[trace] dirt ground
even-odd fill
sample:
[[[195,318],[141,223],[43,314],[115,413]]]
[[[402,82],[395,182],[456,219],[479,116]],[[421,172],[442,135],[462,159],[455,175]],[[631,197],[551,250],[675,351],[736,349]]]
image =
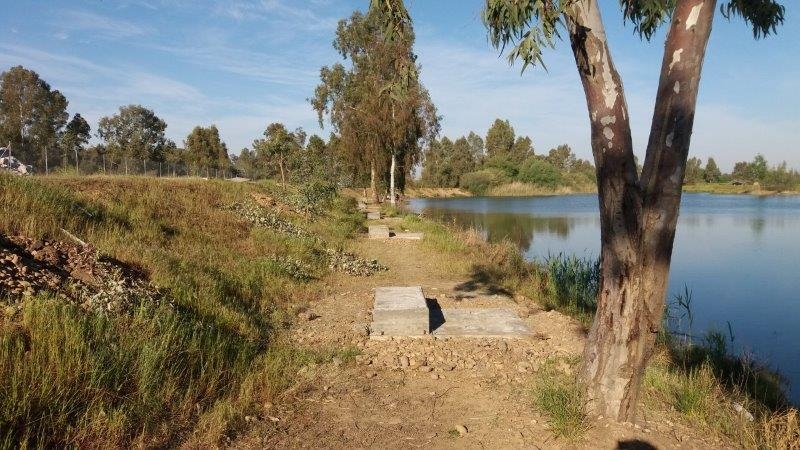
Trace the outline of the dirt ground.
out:
[[[470,262],[432,252],[420,241],[387,241],[362,239],[355,250],[363,256],[377,259],[391,269],[370,278],[338,277],[330,284],[327,296],[308,306],[316,318],[300,315],[291,337],[298,345],[319,348],[353,348],[360,352],[353,362],[334,359],[332,363],[300,370],[297,384],[276,404],[266,404],[262,415],[252,418],[253,427],[231,445],[237,448],[655,448],[725,448],[731,446],[692,430],[676,412],[648,410],[642,404],[636,424],[618,424],[602,418],[591,418],[588,431],[576,442],[553,436],[545,416],[536,410],[532,393],[542,364],[550,358],[565,372],[573,370],[568,362],[578,360],[585,337],[579,323],[557,312],[526,306],[469,277]],[[436,299],[442,307],[506,307],[516,311],[530,327],[534,335],[524,339],[482,339],[430,338],[380,341],[368,339],[373,287],[421,285],[427,298]]]

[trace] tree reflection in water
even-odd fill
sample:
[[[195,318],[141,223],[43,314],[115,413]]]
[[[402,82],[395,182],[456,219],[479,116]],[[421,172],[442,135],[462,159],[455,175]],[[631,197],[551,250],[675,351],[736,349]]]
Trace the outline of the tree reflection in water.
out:
[[[564,217],[538,217],[531,215],[512,213],[485,213],[462,211],[455,211],[441,208],[427,207],[422,211],[424,216],[443,223],[453,224],[462,229],[476,229],[490,242],[496,242],[507,239],[516,245],[524,252],[529,250],[536,234],[548,234],[566,238],[580,219]]]

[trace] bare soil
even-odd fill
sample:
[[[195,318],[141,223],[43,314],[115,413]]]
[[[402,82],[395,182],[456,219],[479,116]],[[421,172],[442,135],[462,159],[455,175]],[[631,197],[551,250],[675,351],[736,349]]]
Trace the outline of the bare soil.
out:
[[[366,258],[376,258],[391,269],[366,279],[338,275],[330,281],[328,294],[307,307],[314,314],[300,314],[290,336],[297,345],[312,348],[351,348],[360,352],[353,360],[334,358],[332,363],[304,368],[298,373],[296,385],[275,404],[264,404],[262,413],[249,419],[253,426],[230,445],[237,448],[651,448],[709,448],[733,446],[696,430],[674,411],[652,411],[642,405],[637,423],[620,424],[601,418],[589,418],[588,429],[577,442],[555,437],[545,415],[534,407],[533,388],[542,380],[540,368],[548,359],[566,373],[572,372],[584,345],[585,334],[579,322],[554,311],[546,311],[504,294],[499,287],[488,285],[469,275],[471,263],[459,257],[434,252],[418,241],[386,241],[362,239],[354,250]],[[533,330],[533,336],[523,339],[438,339],[430,338],[381,341],[368,339],[373,287],[394,285],[422,285],[426,297],[444,307],[507,307],[517,312]]]

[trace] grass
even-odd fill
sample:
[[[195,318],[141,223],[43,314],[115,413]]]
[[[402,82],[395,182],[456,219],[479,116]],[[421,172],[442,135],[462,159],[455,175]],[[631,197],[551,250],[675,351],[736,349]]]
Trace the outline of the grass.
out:
[[[549,359],[541,367],[533,389],[534,405],[548,417],[548,421],[554,434],[569,440],[577,440],[588,430],[589,422],[585,409],[586,401],[585,392],[571,372],[571,366],[568,361]]]
[[[576,184],[573,186],[563,185],[555,188],[517,181],[515,181],[490,187],[485,195],[490,196],[536,196],[559,195],[582,193],[591,193],[596,192],[596,186],[590,183]]]
[[[597,305],[597,294],[600,283],[600,266],[599,259],[586,257],[580,258],[574,255],[559,254],[548,256],[545,262],[547,281],[548,295],[544,298],[543,307],[558,310],[568,315],[578,318],[587,329],[594,315]]]
[[[292,347],[282,337],[297,305],[307,304],[319,294],[328,267],[321,246],[342,246],[364,227],[351,199],[337,198],[319,215],[282,212],[283,218],[310,232],[315,237],[297,237],[269,229],[255,228],[224,206],[247,200],[254,193],[284,199],[298,194],[270,183],[250,184],[184,179],[169,180],[134,177],[65,177],[28,178],[0,176],[0,232],[38,238],[66,240],[62,227],[105,253],[145,271],[169,300],[162,306],[144,306],[127,316],[96,315],[44,295],[22,300],[23,312],[12,318],[0,313],[0,448],[175,446],[188,441],[199,447],[214,446],[244,425],[244,417],[294,383],[299,367],[353,354],[351,349],[305,349]]]
[[[766,195],[783,194],[798,194],[798,185],[793,189],[780,191],[766,185],[756,186],[752,184],[735,185],[728,183],[697,183],[695,184],[688,184],[683,186],[683,192],[690,192],[734,195],[739,194]]]

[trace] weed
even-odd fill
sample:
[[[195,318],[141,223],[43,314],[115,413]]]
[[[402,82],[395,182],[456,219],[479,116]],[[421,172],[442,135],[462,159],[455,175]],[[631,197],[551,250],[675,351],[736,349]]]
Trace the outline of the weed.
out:
[[[541,369],[533,390],[534,402],[537,408],[546,414],[553,432],[557,436],[573,440],[579,439],[588,428],[588,420],[585,410],[586,400],[584,391],[573,375],[558,369],[557,365],[565,366],[563,361],[559,364],[552,359],[545,362]]]

